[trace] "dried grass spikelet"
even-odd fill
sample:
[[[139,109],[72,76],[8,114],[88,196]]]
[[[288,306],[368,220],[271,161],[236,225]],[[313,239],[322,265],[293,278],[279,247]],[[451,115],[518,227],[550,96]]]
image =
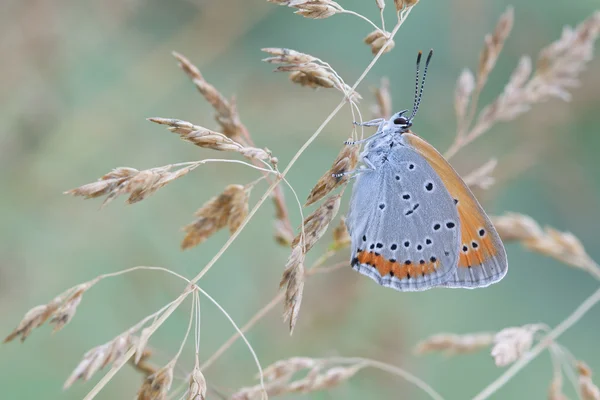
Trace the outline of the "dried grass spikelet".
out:
[[[213,234],[228,225],[231,234],[235,232],[239,227],[248,214],[248,203],[251,187],[239,185],[228,185],[220,195],[214,197],[205,203],[194,215],[198,218],[193,222],[182,229],[187,233],[181,245],[182,249],[186,249],[196,246],[204,241]]]
[[[293,357],[288,359],[278,361],[266,367],[263,372],[263,375],[265,379],[271,382],[283,378],[289,379],[296,373],[302,370],[311,369],[320,364],[320,361],[306,357]]]
[[[210,130],[200,126],[195,125],[189,122],[176,119],[160,118],[148,118],[149,121],[168,126],[170,131],[179,134],[182,139],[195,145],[201,147],[221,151],[231,151],[239,153],[248,158],[263,160],[271,160],[271,155],[267,150],[251,147],[247,147],[235,141],[224,134]]]
[[[194,65],[185,57],[177,52],[173,52],[173,56],[178,60],[180,68],[185,72],[195,85],[200,92],[216,111],[215,116],[216,120],[223,130],[223,134],[243,144],[246,134],[246,129],[240,121],[239,115],[234,101],[229,101],[212,85],[205,80],[198,68]]]
[[[477,78],[477,84],[478,88],[482,88],[495,65],[502,48],[512,29],[514,21],[514,11],[512,7],[508,7],[506,11],[503,13],[498,22],[493,33],[485,36],[485,44],[480,56]]]
[[[312,88],[334,88],[349,96],[351,100],[356,101],[362,98],[356,91],[352,91],[350,86],[346,85],[332,68],[332,67],[313,56],[293,50],[284,48],[263,48],[262,51],[274,56],[263,59],[264,62],[279,64],[284,64],[276,68],[273,72],[289,72],[290,80],[295,83]]]
[[[393,111],[392,108],[392,102],[391,95],[389,91],[389,79],[384,77],[381,80],[380,86],[372,89],[376,102],[376,104],[372,107],[373,119],[382,118],[389,119],[391,116]]]
[[[69,323],[74,316],[76,312],[77,307],[82,300],[82,296],[91,286],[98,281],[91,281],[77,286],[74,290],[65,300],[59,308],[54,311],[50,320],[50,324],[54,324],[53,332],[56,332],[62,329],[65,325]]]
[[[343,8],[336,2],[329,0],[307,0],[293,1],[294,5],[292,6],[298,9],[295,13],[307,18],[316,19],[322,19],[327,18],[343,11]]]
[[[578,238],[570,232],[562,232],[550,227],[541,228],[531,217],[522,214],[514,213],[507,213],[502,216],[493,217],[492,220],[499,234],[504,241],[519,241],[527,248],[531,250],[548,256],[556,259],[566,264],[583,270],[600,279],[600,267],[587,253]]]
[[[385,1],[383,0],[376,0],[376,4],[380,11],[383,11],[385,8]]]
[[[341,198],[341,194],[337,194],[329,197],[324,203],[305,219],[303,223],[305,236],[304,245],[304,253],[308,252],[317,241],[323,236],[332,220],[336,215],[339,209]],[[292,243],[292,246],[297,246],[301,241],[302,232],[297,235]]]
[[[294,393],[307,393],[334,388],[354,376],[364,365],[360,364],[345,366],[333,366],[325,369],[325,360],[317,360],[296,357],[286,360],[279,361],[266,369],[265,372],[267,395],[272,397]],[[250,400],[259,399],[262,393],[260,384],[252,387],[244,388],[235,393],[231,398],[235,400]],[[292,380],[294,374],[304,370],[309,370],[305,377],[294,380]],[[270,373],[275,369],[278,373]]]
[[[293,249],[291,254],[287,262],[280,284],[280,288],[286,286],[284,305],[284,312],[283,316],[285,321],[289,320],[290,331],[290,335],[292,334],[298,317],[302,298],[305,279],[304,258],[304,253],[301,246],[296,245]]]
[[[371,47],[372,54],[376,54],[388,43],[383,53],[387,53],[391,51],[395,46],[395,42],[391,39],[391,35],[389,32],[385,32],[381,30],[375,30],[365,37],[364,42]]]
[[[475,352],[488,347],[494,342],[494,333],[481,332],[483,333],[477,333],[460,335],[445,333],[433,335],[416,345],[415,352],[418,354],[422,354],[434,352],[443,352],[447,355],[463,354]]]
[[[165,400],[170,389],[173,379],[173,371],[175,363],[171,362],[154,374],[146,378],[138,392],[137,399],[140,400]]]
[[[579,391],[583,400],[600,400],[600,389],[593,383],[592,378],[592,372],[590,368],[582,361],[578,361],[576,366],[579,376],[578,381],[579,387]]]
[[[529,57],[523,56],[502,93],[495,101],[482,109],[473,128],[469,134],[471,140],[481,135],[497,122],[512,120],[530,109],[533,104],[543,102],[553,98],[557,98],[567,101],[571,98],[568,89],[579,85],[579,74],[584,70],[586,64],[593,56],[593,48],[600,32],[600,12],[596,12],[590,17],[578,25],[575,29],[565,26],[562,37],[551,44],[540,52],[535,70]]]
[[[111,341],[96,347],[90,350],[84,355],[82,360],[74,370],[64,384],[63,388],[66,389],[72,386],[79,379],[86,381],[90,379],[94,374],[108,365],[114,363],[119,363],[121,359],[130,348],[136,344],[137,338],[128,331],[123,334],[118,336]]]
[[[506,328],[499,332],[494,337],[494,345],[491,351],[491,355],[495,360],[496,365],[500,367],[506,366],[512,363],[521,357],[524,353],[530,349],[533,343],[536,332],[544,328],[544,325],[527,325],[520,327],[514,327]]]
[[[466,117],[468,105],[469,105],[471,96],[475,88],[475,78],[473,74],[469,69],[465,68],[461,73],[457,81],[454,99],[454,105],[458,126],[462,126]]]
[[[269,2],[298,9],[295,13],[311,19],[323,19],[344,11],[342,7],[337,3],[331,0],[266,0]]]
[[[293,375],[301,371],[314,369],[321,365],[321,361],[305,357],[292,357],[292,358],[278,361],[268,366],[264,369],[263,374],[265,381],[265,386],[268,396],[275,396],[287,393],[287,386]],[[242,388],[232,395],[231,400],[254,400],[263,399],[263,391],[261,385],[258,385],[250,387]]]
[[[548,392],[548,400],[568,400],[568,398],[564,395],[563,390],[563,379],[562,375],[559,370],[559,373],[554,375],[549,387]]]
[[[205,400],[206,396],[207,386],[206,381],[201,371],[198,357],[196,354],[195,365],[190,377],[188,391],[186,397],[187,400]]]
[[[95,198],[108,195],[102,205],[103,207],[120,195],[129,194],[126,204],[132,204],[143,200],[167,184],[189,173],[194,168],[188,167],[181,168],[173,172],[170,172],[172,165],[139,171],[133,168],[123,167],[117,168],[101,177],[98,181],[64,192],[66,194],[77,196],[81,196],[87,199]]]
[[[311,191],[304,206],[310,205],[322,199],[323,198],[336,188],[347,183],[350,178],[348,173],[354,170],[357,164],[359,155],[359,145],[345,145],[341,150],[330,169],[321,177]]]
[[[99,279],[95,279],[79,285],[78,285],[61,295],[56,297],[47,304],[34,307],[27,312],[19,324],[3,341],[5,343],[9,342],[20,336],[21,342],[25,341],[33,329],[42,326],[49,318],[51,324],[54,324],[53,333],[61,330],[72,319],[81,300],[83,293],[92,287]]]
[[[338,225],[334,228],[333,233],[333,240],[332,249],[337,251],[350,246],[351,242],[351,239],[346,226],[346,220],[344,216],[342,216]]]
[[[293,234],[288,228],[286,221],[277,217],[274,222],[275,234],[275,239],[277,243],[283,246],[290,246],[294,238]]]
[[[488,189],[495,183],[495,179],[492,175],[497,165],[497,159],[493,158],[473,171],[464,178],[464,182],[472,189],[477,188],[484,190]]]
[[[397,11],[399,12],[404,9],[407,8],[415,6],[419,1],[420,0],[394,0],[394,3]]]
[[[152,355],[152,350],[145,348],[142,353],[142,354],[137,363],[133,359],[129,359],[129,363],[134,369],[143,374],[144,377],[147,377],[157,372],[158,368],[153,364],[148,361]]]
[[[596,11],[594,14],[580,24],[574,29],[568,26],[564,28],[560,39],[542,50],[538,57],[536,75],[550,86],[546,88],[548,95],[558,97],[566,100],[570,100],[570,94],[564,89],[578,86],[578,76],[585,67],[585,63],[593,58],[594,43],[600,33],[600,11]]]

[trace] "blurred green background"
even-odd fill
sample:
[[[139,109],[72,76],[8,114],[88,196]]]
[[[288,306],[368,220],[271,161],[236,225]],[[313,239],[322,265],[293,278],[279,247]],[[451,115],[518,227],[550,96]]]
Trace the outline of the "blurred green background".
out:
[[[65,197],[63,191],[95,180],[115,166],[128,166],[140,169],[223,155],[189,145],[144,118],[154,116],[179,118],[216,129],[211,109],[176,65],[170,51],[180,51],[198,65],[206,79],[228,96],[235,94],[240,114],[258,146],[270,148],[284,166],[339,101],[339,92],[296,87],[261,61],[261,47],[288,47],[312,54],[329,62],[349,82],[353,82],[373,57],[362,40],[372,29],[354,16],[342,15],[319,21],[308,20],[262,0],[109,0],[92,2],[4,0],[0,8],[0,206],[0,309],[3,335],[8,334],[29,308],[46,302],[66,288],[104,273],[139,265],[166,266],[190,277],[196,274],[226,240],[227,232],[219,233],[197,248],[182,253],[180,227],[191,221],[194,210],[229,183],[248,183],[258,174],[239,165],[207,164],[138,204],[126,207],[121,198],[99,212],[100,201]],[[312,279],[306,285],[300,319],[292,338],[280,318],[281,306],[247,335],[263,365],[292,356],[366,356],[398,365],[420,376],[448,399],[471,398],[501,373],[487,352],[451,358],[437,355],[415,357],[411,348],[421,339],[434,333],[488,331],[529,323],[558,324],[599,285],[587,275],[513,244],[507,246],[511,270],[501,283],[484,290],[434,290],[421,293],[401,293],[382,288],[348,268]],[[598,113],[600,106],[600,60],[592,61],[570,103],[555,101],[540,105],[515,122],[499,125],[452,161],[463,174],[494,156],[499,159],[498,184],[481,198],[490,214],[516,210],[557,228],[575,232],[594,259],[600,260],[599,208],[600,199]],[[55,336],[47,326],[35,331],[23,346],[18,342],[0,346],[0,381],[4,398],[82,398],[94,383],[79,383],[65,393],[61,386],[87,349],[106,342],[175,297],[182,289],[181,282],[157,272],[142,272],[104,281],[86,293],[73,321]],[[422,0],[398,34],[394,51],[383,56],[361,86],[363,115],[368,116],[372,101],[368,88],[388,75],[396,110],[412,103],[414,56],[419,49],[436,49],[422,108],[414,130],[443,151],[454,138],[453,90],[462,67],[476,68],[483,38],[510,2],[465,0],[444,1]],[[274,244],[271,206],[268,202],[201,283],[241,325],[275,294],[289,250]],[[542,47],[559,37],[564,24],[575,25],[595,11],[597,1],[553,2],[534,0],[515,3],[515,27],[481,100],[484,105],[499,93],[522,53],[535,56]],[[347,108],[337,116],[291,171],[288,178],[303,199],[329,165],[350,133],[352,117]],[[314,399],[367,398],[426,399],[424,394],[399,378],[368,369],[337,389],[305,396]],[[248,351],[240,341],[204,374],[210,385],[224,393],[253,383],[256,369]],[[545,399],[552,372],[546,352],[495,395],[495,399]],[[600,373],[600,310],[597,306],[559,341]],[[188,318],[187,303],[152,338],[156,362],[166,362],[181,342]],[[205,300],[202,310],[201,357],[207,357],[234,331],[224,317]],[[126,366],[101,393],[100,399],[133,398],[141,382],[140,375]],[[341,1],[342,6],[379,20],[374,1]],[[193,365],[193,346],[188,346],[176,374],[181,378]],[[288,190],[287,197],[294,226],[301,221]],[[308,256],[312,261],[328,246],[327,236]],[[388,25],[394,24],[393,2],[389,1]],[[255,189],[251,201],[256,202],[265,186]],[[333,262],[348,258],[343,252]],[[347,194],[341,209],[346,212]]]

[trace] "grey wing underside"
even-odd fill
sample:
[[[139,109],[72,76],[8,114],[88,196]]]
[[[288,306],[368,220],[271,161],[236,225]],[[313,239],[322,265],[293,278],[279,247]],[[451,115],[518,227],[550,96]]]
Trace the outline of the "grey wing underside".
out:
[[[420,155],[409,148],[398,146],[385,162],[373,170],[365,170],[357,176],[346,221],[352,243],[351,260],[353,269],[369,277],[381,285],[403,291],[420,291],[442,285],[456,268],[460,242],[460,222],[455,203],[436,173]],[[378,268],[383,259],[388,267],[394,264],[396,273],[387,273],[386,268]],[[428,273],[425,267],[434,265]]]

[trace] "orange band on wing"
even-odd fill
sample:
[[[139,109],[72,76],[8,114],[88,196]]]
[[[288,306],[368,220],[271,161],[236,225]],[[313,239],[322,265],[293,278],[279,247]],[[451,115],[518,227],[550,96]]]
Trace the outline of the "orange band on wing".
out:
[[[377,270],[382,277],[392,273],[392,276],[402,279],[409,277],[415,277],[422,276],[434,273],[440,265],[440,261],[438,260],[432,262],[414,263],[407,264],[405,263],[401,264],[396,261],[392,261],[385,258],[379,254],[372,252],[359,251],[357,254],[357,259],[359,263],[369,265],[377,269]]]

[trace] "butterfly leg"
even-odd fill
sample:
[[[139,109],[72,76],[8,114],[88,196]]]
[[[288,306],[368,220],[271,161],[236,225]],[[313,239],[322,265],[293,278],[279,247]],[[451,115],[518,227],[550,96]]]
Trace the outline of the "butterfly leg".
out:
[[[371,127],[378,126],[383,122],[386,120],[383,118],[378,118],[373,120],[362,122],[363,123],[354,121],[353,124],[358,126],[362,126]]]
[[[350,178],[351,179],[356,177],[362,173],[367,172],[371,172],[376,170],[376,168],[368,158],[362,157],[361,156],[362,161],[365,165],[361,166],[360,168],[345,172],[331,175],[335,178],[340,178],[345,176],[349,176]]]

